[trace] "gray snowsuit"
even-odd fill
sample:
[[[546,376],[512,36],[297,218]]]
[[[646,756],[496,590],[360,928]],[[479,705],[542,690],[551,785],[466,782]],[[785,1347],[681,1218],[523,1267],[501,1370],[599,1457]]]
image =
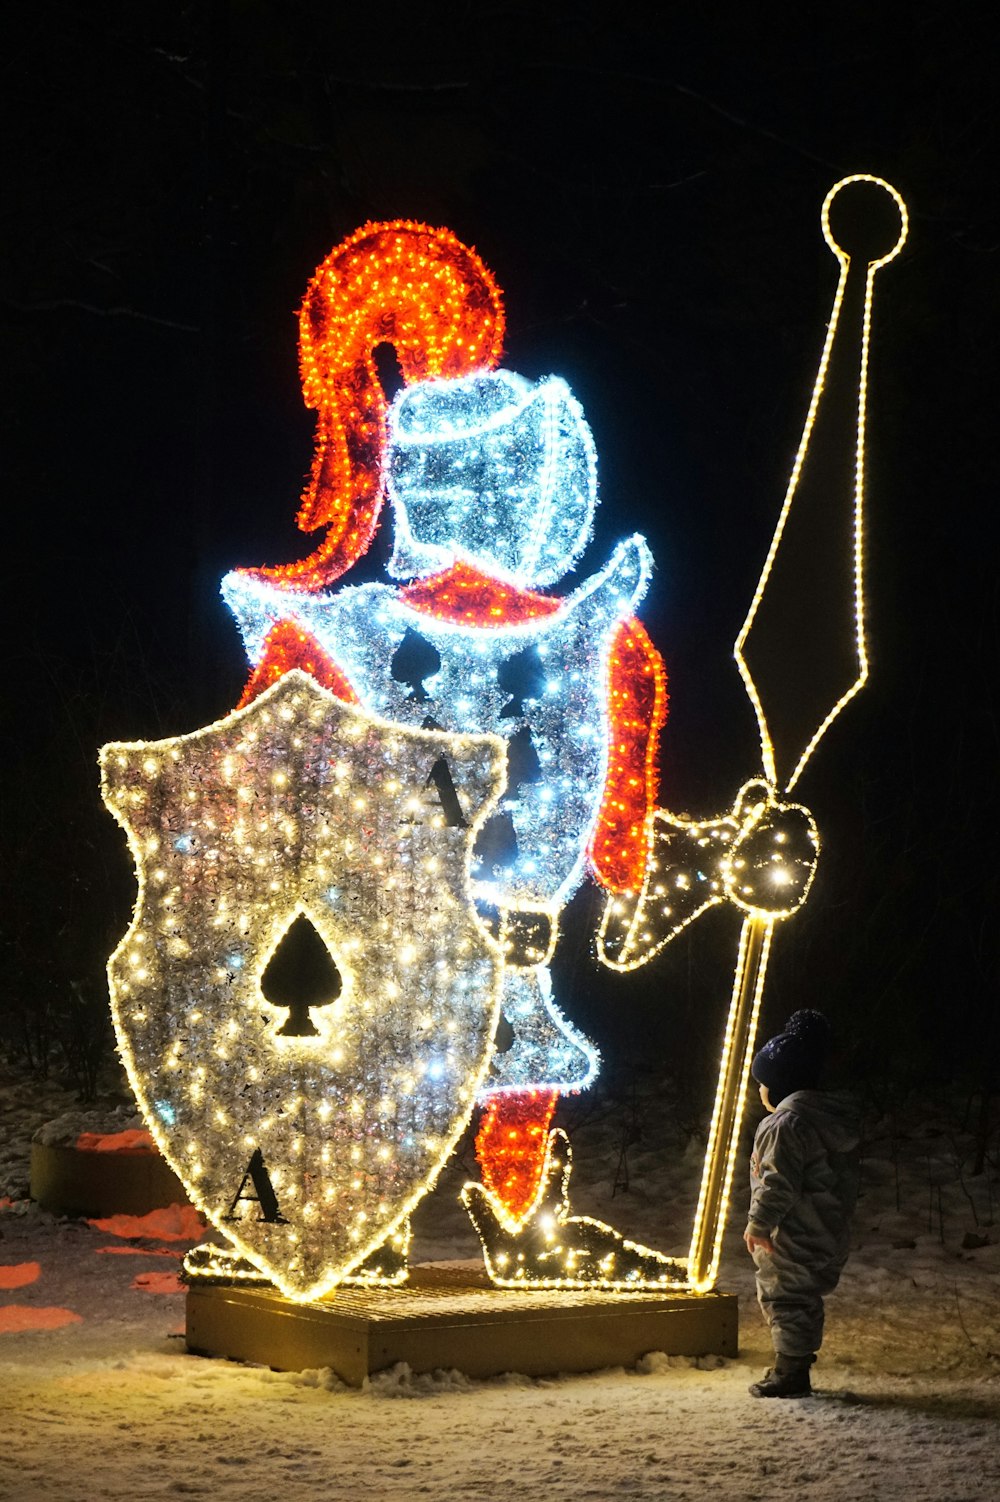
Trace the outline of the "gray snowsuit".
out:
[[[817,1090],[802,1090],[785,1097],[757,1128],[751,1160],[751,1194],[748,1233],[773,1240],[775,1251],[754,1250],[758,1297],[762,1313],[770,1328],[776,1354],[799,1361],[812,1360],[822,1341],[824,1316],[823,1296],[835,1288],[848,1255],[850,1222],[857,1194],[859,1131],[856,1109],[850,1098]]]

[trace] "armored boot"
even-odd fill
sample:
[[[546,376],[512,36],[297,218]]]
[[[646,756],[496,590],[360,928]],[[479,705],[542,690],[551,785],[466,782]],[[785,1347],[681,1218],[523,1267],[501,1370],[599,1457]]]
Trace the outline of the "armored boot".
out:
[[[564,1132],[557,1129],[548,1134],[544,1167],[537,1194],[525,1213],[514,1218],[500,1201],[480,1184],[465,1184],[461,1197],[482,1242],[487,1272],[492,1282],[499,1287],[658,1289],[685,1284],[687,1273],[686,1264],[628,1240],[612,1228],[589,1217],[569,1215],[568,1183],[571,1167],[569,1144]]]
[[[811,1396],[810,1368],[815,1356],[797,1357],[784,1356],[779,1353],[774,1366],[758,1381],[750,1385],[748,1392],[756,1398],[798,1398]]]

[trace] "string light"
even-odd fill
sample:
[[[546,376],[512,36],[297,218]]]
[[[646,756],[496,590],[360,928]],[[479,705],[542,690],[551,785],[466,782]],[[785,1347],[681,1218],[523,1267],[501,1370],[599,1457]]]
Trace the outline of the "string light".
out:
[[[745,654],[798,489],[822,395],[839,322],[851,261],[849,254],[835,240],[830,224],[830,209],[838,194],[854,183],[869,183],[888,192],[900,215],[899,235],[884,255],[867,263],[858,373],[852,533],[853,565],[853,613],[857,674],[826,713],[793,766],[792,773],[782,785],[791,792],[830,725],[866,683],[869,671],[865,622],[863,525],[865,432],[872,299],[876,272],[897,257],[908,235],[908,215],[904,201],[896,189],[883,179],[867,174],[854,174],[838,181],[828,192],[821,209],[822,236],[839,262],[840,272],[833,307],[807,414],[776,528],[751,604],[734,646],[735,660],[757,718],[764,772],[770,783],[778,784],[777,757],[763,704]]]
[[[239,1256],[233,1248],[205,1242],[193,1248],[185,1254],[183,1261],[184,1281],[197,1284],[241,1284],[245,1286],[270,1286],[272,1280],[247,1258]],[[337,1286],[352,1287],[397,1287],[407,1282],[409,1274],[408,1257],[412,1236],[410,1221],[406,1220],[386,1238],[380,1247],[351,1272],[344,1275]]]
[[[272,627],[264,641],[260,661],[252,672],[237,707],[242,709],[293,669],[299,669],[345,702],[358,703],[358,697],[345,676],[314,638],[288,620],[282,620]]]
[[[558,598],[507,584],[466,562],[460,561],[430,578],[413,580],[401,589],[400,598],[414,610],[468,626],[511,626],[559,612],[562,604]]]
[[[442,732],[449,744],[471,727],[509,743],[526,740],[537,767],[510,787],[498,813],[510,826],[509,850],[494,852],[487,843],[475,868],[473,892],[503,914],[496,942],[507,961],[501,1012],[513,1041],[457,1089],[468,1111],[477,1094],[487,1105],[497,1140],[522,1125],[519,1188],[538,1186],[546,1151],[549,1109],[539,1132],[529,1127],[530,1103],[585,1086],[597,1075],[598,1051],[568,1021],[553,1000],[549,967],[561,907],[588,871],[611,887],[627,887],[644,867],[648,818],[655,797],[657,735],[666,715],[665,674],[654,648],[633,615],[649,581],[649,553],[637,536],[618,545],[608,564],[562,599],[539,592],[573,567],[592,534],[597,478],[593,437],[569,388],[556,376],[537,382],[495,371],[503,333],[500,290],[477,256],[447,232],[403,222],[367,226],[338,247],[316,272],[299,323],[304,398],[319,413],[315,462],[298,520],[303,531],[326,525],[326,542],[301,564],[235,571],[223,582],[223,594],[238,620],[253,670],[240,703],[241,711],[267,701],[288,679],[303,674],[381,722]],[[204,1207],[237,1248],[192,1262],[191,1276],[222,1276],[241,1259],[299,1298],[363,1270],[366,1248],[386,1243],[386,1205],[398,1204],[380,1189],[377,1214],[359,1200],[367,1176],[345,1167],[322,1136],[324,1202],[348,1202],[349,1245],[323,1242],[329,1217],[296,1176],[317,1142],[289,1106],[276,1106],[272,1064],[251,1066],[269,1084],[258,1132],[246,1131],[248,1112],[219,1106],[221,1072],[243,1054],[231,1014],[221,1036],[211,1031],[213,1063],[195,1062],[186,1030],[222,1028],[226,1013],[215,997],[190,1010],[140,1065],[165,1140],[198,1184]],[[205,942],[189,928],[223,929],[228,955],[208,944],[216,982],[230,998],[251,994],[276,1053],[296,1059],[303,1048],[327,1052],[325,1068],[347,1069],[341,1012],[354,995],[357,941],[340,934],[330,908],[339,914],[344,885],[338,881],[290,906],[290,884],[272,870],[265,897],[220,886],[200,915],[168,862],[159,862],[184,924],[176,924],[170,961],[204,965]],[[260,981],[295,917],[305,916],[335,956],[344,983],[336,1007],[309,1011],[311,1039],[278,1028]],[[395,548],[389,566],[400,585],[327,589],[369,547],[385,484],[395,511]],[[218,1199],[219,1153],[203,1148],[196,1112],[213,1109],[249,1157],[238,1193]],[[299,838],[299,801],[310,811],[317,796],[296,768],[270,759],[269,796],[282,800],[285,845]],[[191,865],[208,836],[198,822],[218,756],[185,786],[187,824],[174,843],[174,855]],[[408,385],[386,413],[371,354],[377,343],[393,344]],[[241,766],[242,815],[226,807],[239,844],[254,840],[259,766]],[[341,801],[343,850],[365,848],[371,792]],[[441,784],[438,761],[409,798],[417,821],[462,790]],[[463,1078],[452,1051],[424,1061],[422,1085],[445,1093]],[[396,670],[396,656],[408,639],[418,638],[440,665],[419,680]],[[516,1178],[480,1136],[487,1179],[501,1197]],[[441,934],[439,964],[456,992],[474,984]],[[160,978],[149,962],[118,979],[120,997]],[[430,951],[405,941],[394,949],[400,963],[427,963]],[[520,693],[516,666],[531,657],[535,681]],[[395,1161],[388,1128],[380,1140],[379,1157]],[[327,1129],[345,1101],[325,1101]],[[308,1235],[287,1208],[298,1196]],[[428,1141],[437,1150],[453,1128],[434,1131]],[[150,1020],[146,997],[131,1022]],[[467,849],[486,828],[483,820],[466,837]],[[547,936],[532,936],[531,924],[547,923]],[[228,933],[240,909],[238,940]]]
[[[649,824],[658,785],[657,753],[660,733],[667,715],[666,675],[661,659],[641,624],[633,619],[621,625],[611,645],[608,660],[609,765],[605,794],[590,845],[590,861],[601,885],[615,893],[632,889],[642,881],[650,858]]]
[[[697,1207],[692,1229],[691,1251],[687,1260],[689,1286],[697,1293],[707,1292],[714,1286],[721,1257],[723,1231],[738,1149],[753,1050],[739,1035],[742,996],[749,980],[752,988],[749,1014],[746,1020],[746,1037],[753,1041],[756,1033],[774,925],[765,920],[747,918],[743,922],[712,1114]],[[730,1093],[735,1104],[727,1111]]]
[[[386,446],[380,468],[395,511],[394,549],[388,568],[401,584],[324,589],[343,569],[317,556],[292,570],[238,570],[223,580],[223,595],[238,621],[252,668],[244,704],[289,666],[317,664],[321,681],[387,720],[454,731],[481,728],[528,749],[536,765],[512,783],[494,825],[507,836],[482,847],[476,874],[476,897],[505,914],[503,1015],[514,1044],[495,1054],[481,1097],[503,1094],[503,1109],[517,1114],[519,1093],[542,1087],[581,1089],[597,1075],[598,1054],[555,1005],[547,968],[562,906],[590,868],[610,888],[626,888],[639,880],[647,857],[647,820],[657,792],[656,742],[666,711],[665,675],[658,655],[632,613],[645,591],[651,560],[641,537],[622,544],[602,571],[564,599],[538,592],[570,570],[591,537],[597,494],[595,448],[582,412],[565,383],[556,377],[534,382],[508,371],[490,372],[498,344],[469,373],[431,361],[423,375],[400,357],[406,384],[377,433]],[[324,360],[339,371],[378,338],[396,343],[397,316],[387,325],[381,242],[399,226],[381,226],[375,238],[351,237],[351,290],[342,292],[343,246],[316,275],[320,309],[345,295],[352,310],[349,335],[335,319],[323,325]],[[359,499],[343,528],[367,527],[374,458],[357,434],[376,431],[369,421],[344,448],[338,494],[350,483]],[[511,918],[526,913],[548,918],[552,939],[544,955],[512,944]],[[397,654],[417,639],[433,665],[419,680],[397,669]],[[316,406],[319,388],[306,358],[312,324],[303,319],[303,374],[306,399]],[[538,682],[522,695],[511,689],[510,676],[530,657]],[[438,231],[433,255],[458,244]],[[321,427],[313,484],[325,464]],[[490,280],[490,308],[499,317],[500,293]],[[374,302],[365,289],[366,277],[384,288]],[[315,523],[318,512],[306,504],[299,524]],[[471,285],[462,247],[462,288]]]
[[[468,894],[472,844],[503,788],[503,746],[496,738],[411,730],[350,707],[296,668],[246,707],[193,734],[156,742],[108,745],[101,754],[103,799],[126,831],[140,885],[131,926],[109,962],[112,1009],[120,1050],[149,1130],[196,1205],[246,1259],[294,1300],[317,1298],[367,1261],[399,1228],[433,1182],[468,1119],[488,1066],[499,1014],[503,954],[475,916]],[[299,915],[307,916],[336,965],[342,987],[335,1001],[310,1011],[311,1035],[288,1035],[286,1011],[265,996],[261,980],[284,935]],[[428,774],[443,756],[464,820],[450,822]]]
[[[820,847],[810,814],[778,796],[777,754],[745,651],[796,493],[829,363],[851,261],[830,231],[829,206],[847,183],[870,182],[890,193],[902,218],[896,245],[867,268],[859,373],[853,536],[856,677],[815,729],[784,787],[792,789],[827,728],[867,679],[862,548],[865,407],[873,277],[906,240],[906,209],[893,187],[861,174],[836,184],[823,205],[823,233],[842,268],[827,339],[779,522],[734,654],[758,719],[764,774],[745,785],[728,815],[693,822],[657,809],[657,741],[668,707],[662,661],[634,614],[649,581],[650,553],[638,535],[619,544],[604,567],[564,597],[542,593],[575,565],[590,539],[597,495],[594,439],[566,383],[497,371],[505,328],[501,292],[482,260],[447,231],[403,220],[363,226],[317,268],[299,315],[303,397],[318,415],[314,462],[297,520],[302,531],[329,529],[318,549],[302,562],[227,574],[222,590],[242,633],[252,671],[239,710],[192,736],[103,748],[103,797],[128,834],[140,886],[133,922],[109,963],[114,1021],[127,1072],[157,1144],[230,1248],[199,1248],[187,1259],[190,1278],[272,1281],[291,1299],[312,1299],[345,1281],[394,1284],[405,1279],[410,1211],[433,1182],[479,1098],[487,1104],[477,1143],[484,1181],[462,1191],[498,1286],[631,1289],[710,1288],[717,1271],[723,1202],[731,1184],[753,1037],[773,927],[806,900]],[[645,962],[706,908],[730,901],[745,917],[690,1259],[678,1262],[639,1246],[593,1218],[569,1216],[569,1142],[549,1125],[559,1091],[591,1083],[599,1056],[554,1003],[549,969],[561,908],[589,869],[609,892],[597,945],[601,959],[621,971]],[[265,993],[264,974],[293,924],[307,919],[335,964],[341,991],[297,1029]],[[369,548],[387,490],[395,517],[392,584],[329,588]],[[394,346],[406,386],[388,410],[373,361],[379,343]],[[495,937],[473,914],[471,897],[498,914]],[[418,666],[403,664],[408,642],[422,649]],[[504,767],[528,756],[504,790]],[[501,1014],[511,1037],[494,1042]]]
[[[476,896],[507,913],[525,909],[549,915],[555,933],[559,910],[585,875],[588,846],[601,812],[599,867],[616,861],[616,874],[626,870],[631,841],[644,859],[646,809],[651,796],[651,749],[665,707],[662,668],[638,679],[637,691],[628,688],[626,668],[656,657],[631,613],[646,588],[650,560],[643,540],[635,537],[620,545],[605,568],[551,608],[509,624],[467,625],[467,591],[454,599],[455,572],[446,573],[441,595],[425,580],[417,608],[391,586],[373,584],[308,595],[284,591],[269,581],[230,574],[223,582],[223,595],[238,620],[249,658],[265,661],[269,636],[280,626],[319,645],[369,711],[399,724],[431,722],[449,734],[473,727],[510,740],[527,730],[538,762],[536,780],[510,788],[499,809],[513,827],[514,849],[504,864],[485,857],[474,871]],[[546,969],[507,971],[502,1010],[518,1041],[507,1054],[496,1054],[481,1093],[532,1087],[583,1088],[596,1077],[597,1051],[569,1024],[553,1001]],[[393,661],[410,632],[426,641],[439,665],[416,694],[410,682],[393,676]],[[501,683],[510,663],[535,653],[540,683],[519,705]],[[640,718],[647,705],[653,722],[643,731]],[[504,586],[508,600],[521,598],[514,586]],[[460,584],[469,585],[471,572],[465,569]]]
[[[547,1159],[549,1128],[558,1099],[558,1090],[533,1090],[521,1091],[512,1099],[495,1094],[487,1101],[476,1140],[476,1153],[485,1187],[498,1203],[508,1220],[520,1224],[536,1205]]]
[[[833,236],[829,212],[838,195],[853,184],[868,184],[889,196],[899,217],[898,233],[882,255],[866,262],[860,340],[855,426],[852,534],[852,604],[857,671],[845,689],[821,717],[783,786],[792,791],[830,725],[866,682],[869,670],[865,629],[863,532],[864,460],[871,311],[875,273],[898,254],[907,236],[908,216],[902,198],[888,182],[867,174],[855,174],[836,183],[825,198],[820,215],[824,239],[839,261],[840,271],[834,305],[803,431],[775,532],[750,609],[735,643],[734,655],[757,718],[764,772],[769,785],[779,785],[777,754],[763,704],[746,657],[749,639],[771,576],[791,509],[799,490],[802,470],[823,392],[848,282],[852,258]],[[738,1144],[763,988],[774,924],[766,914],[748,906],[742,929],[719,1082],[689,1258],[691,1284],[698,1290],[711,1286],[717,1273],[729,1191]],[[796,747],[782,747],[782,767],[794,759]]]
[[[566,1018],[553,999],[551,977],[547,967],[540,965],[534,968],[510,969],[506,973],[501,1012],[514,1035],[509,1050],[495,1053],[484,1091],[488,1095],[496,1091],[583,1090],[596,1079],[600,1063],[600,1053]]]

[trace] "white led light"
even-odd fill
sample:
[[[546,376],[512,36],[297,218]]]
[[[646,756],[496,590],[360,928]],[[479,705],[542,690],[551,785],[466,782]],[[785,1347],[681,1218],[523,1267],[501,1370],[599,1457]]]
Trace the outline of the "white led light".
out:
[[[395,587],[372,583],[308,595],[238,571],[225,576],[221,591],[239,625],[250,663],[259,663],[270,631],[287,620],[319,642],[369,712],[402,725],[420,726],[429,718],[445,731],[484,733],[510,740],[527,732],[537,759],[538,777],[509,788],[503,807],[516,844],[503,862],[486,856],[474,869],[476,896],[502,910],[531,908],[554,919],[582,879],[608,776],[608,656],[617,632],[645,594],[652,562],[644,540],[637,535],[619,544],[607,564],[548,612],[515,625],[463,624],[412,607]],[[416,546],[408,526],[442,565],[461,556],[490,567],[492,577],[542,578],[537,570],[568,566],[589,535],[596,486],[590,433],[563,383],[552,379],[535,389],[519,377],[502,374],[414,386],[399,399],[392,429],[409,456],[396,467],[397,571]],[[503,1007],[518,1040],[506,1055],[496,1055],[483,1092],[539,1087],[581,1089],[596,1077],[598,1053],[565,1019],[552,999],[548,971],[540,968],[506,973]],[[477,491],[458,498],[452,486],[424,505],[410,483],[415,473],[453,477],[465,439],[476,444]],[[394,657],[410,632],[422,639],[440,665],[422,679],[420,692],[393,674]],[[515,703],[503,675],[522,654],[533,652],[545,669],[540,694]],[[480,526],[483,486],[492,486],[490,505],[502,521],[489,556]],[[575,454],[562,483],[535,451],[539,443],[564,457]],[[520,487],[544,500],[544,521],[519,511]],[[437,465],[417,463],[420,442],[428,439]],[[439,450],[427,434],[440,432],[449,440]]]
[[[460,380],[419,382],[401,392],[390,409],[385,476],[395,515],[395,547],[388,569],[396,577],[409,578],[442,570],[461,559],[522,586],[548,584],[560,579],[579,557],[590,537],[597,489],[595,448],[581,409],[564,382],[556,377],[534,383],[509,371],[479,372]]]
[[[511,970],[506,973],[501,1010],[513,1033],[513,1042],[507,1051],[493,1054],[491,1067],[482,1089],[484,1095],[503,1090],[520,1091],[531,1089],[585,1089],[596,1078],[600,1063],[599,1052],[567,1019],[553,1000],[550,974],[546,966]]]
[[[647,588],[651,559],[644,540],[636,535],[618,546],[606,566],[563,600],[557,612],[514,626],[478,627],[443,620],[408,606],[392,587],[379,584],[345,587],[331,593],[305,595],[235,572],[225,576],[221,593],[237,620],[251,664],[259,663],[269,630],[288,619],[315,638],[348,679],[365,710],[393,722],[418,727],[430,716],[444,731],[486,733],[510,739],[527,727],[543,774],[507,800],[520,854],[513,864],[479,876],[493,886],[491,900],[502,906],[562,906],[583,879],[587,846],[596,821],[607,772],[608,725],[606,695],[607,656],[617,628],[637,606]],[[522,704],[522,713],[510,714],[511,694],[500,686],[500,675],[511,661],[534,647],[543,653],[552,692]],[[440,657],[440,668],[423,681],[423,698],[392,675],[393,659],[409,631],[419,635]]]

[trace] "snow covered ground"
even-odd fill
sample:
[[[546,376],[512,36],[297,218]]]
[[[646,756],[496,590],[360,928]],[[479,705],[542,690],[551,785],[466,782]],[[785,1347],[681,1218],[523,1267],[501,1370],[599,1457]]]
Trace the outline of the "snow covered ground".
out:
[[[66,1091],[0,1079],[0,1198],[0,1351],[0,1499],[56,1499],[207,1497],[292,1502],[296,1499],[428,1499],[432,1502],[512,1502],[551,1494],[575,1499],[762,1499],[785,1494],[810,1502],[876,1499],[947,1502],[1000,1497],[1000,1232],[993,1224],[997,1174],[969,1175],[970,1141],[944,1106],[867,1122],[863,1195],[856,1222],[856,1247],[839,1291],[828,1301],[828,1338],[814,1375],[818,1396],[801,1402],[759,1402],[746,1395],[747,1384],[768,1364],[768,1342],[753,1300],[752,1272],[740,1239],[744,1190],[739,1176],[720,1283],[741,1297],[741,1351],[736,1361],[645,1358],[640,1369],[547,1380],[510,1376],[485,1383],[447,1372],[420,1378],[401,1368],[382,1374],[360,1393],[343,1387],[327,1371],[288,1374],[185,1355],[182,1299],[175,1278],[187,1226],[179,1213],[153,1224],[138,1241],[88,1223],[51,1217],[26,1201],[28,1144],[36,1127],[74,1107]],[[600,1214],[629,1234],[669,1252],[684,1251],[700,1164],[700,1146],[679,1139],[666,1101],[654,1092],[642,1107],[643,1140],[629,1150],[629,1192],[611,1197],[622,1132],[621,1112],[581,1107],[575,1125],[574,1210]],[[451,1166],[417,1215],[416,1259],[472,1258],[477,1246],[454,1196],[471,1164]],[[128,1125],[128,1108],[82,1123],[120,1130]]]

